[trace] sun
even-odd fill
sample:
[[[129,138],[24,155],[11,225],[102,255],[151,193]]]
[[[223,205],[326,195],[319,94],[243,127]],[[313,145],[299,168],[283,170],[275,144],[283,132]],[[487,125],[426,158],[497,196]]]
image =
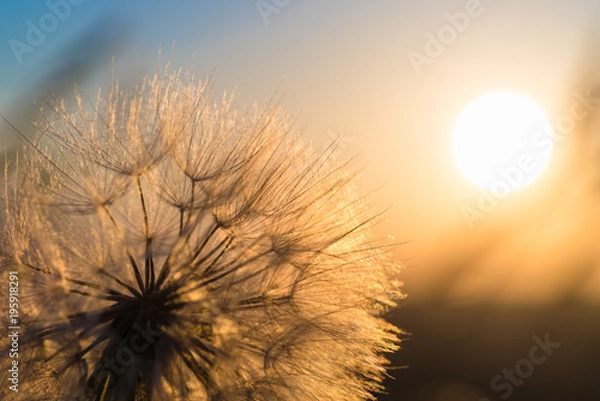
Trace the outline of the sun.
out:
[[[458,118],[454,126],[453,147],[455,160],[460,170],[471,182],[484,189],[503,194],[520,189],[530,184],[542,173],[549,163],[553,148],[552,132],[550,124],[543,110],[533,101],[522,95],[509,92],[493,92],[478,98],[465,108]]]

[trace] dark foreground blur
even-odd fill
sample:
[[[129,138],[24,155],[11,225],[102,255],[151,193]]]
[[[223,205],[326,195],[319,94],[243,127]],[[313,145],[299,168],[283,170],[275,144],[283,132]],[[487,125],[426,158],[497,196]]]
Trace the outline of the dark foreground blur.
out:
[[[506,307],[478,306],[448,307],[440,304],[414,305],[407,301],[406,305],[390,314],[390,320],[412,332],[411,338],[404,342],[402,350],[391,357],[393,366],[409,365],[407,369],[392,371],[394,380],[385,381],[390,393],[379,397],[380,401],[484,401],[485,397],[492,401],[508,400],[515,401],[557,400],[574,401],[600,400],[600,387],[597,382],[600,371],[600,309],[576,304],[567,304],[549,307],[518,306]],[[536,344],[534,335],[543,341],[547,334],[552,343],[561,343],[546,359],[540,349],[533,352],[533,358],[542,362],[538,364],[530,362],[530,351]],[[513,379],[521,385],[511,385],[508,369],[521,371],[521,378],[516,371]],[[491,386],[491,381],[497,376],[501,377],[496,379],[497,392]],[[527,371],[533,365],[533,372]]]

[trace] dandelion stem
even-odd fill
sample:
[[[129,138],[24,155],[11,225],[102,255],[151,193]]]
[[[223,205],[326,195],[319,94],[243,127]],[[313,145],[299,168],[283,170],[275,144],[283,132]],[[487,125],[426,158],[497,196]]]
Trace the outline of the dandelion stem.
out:
[[[105,401],[108,390],[110,379],[112,375],[109,373],[104,384],[103,390],[99,401]]]
[[[186,222],[186,225],[189,224],[192,215],[191,211],[193,210],[194,206],[194,202],[196,194],[195,195],[196,187],[196,181],[194,180],[192,180],[191,187],[191,197],[189,210]]]
[[[117,277],[107,272],[103,269],[98,269],[98,273],[106,276],[110,278],[125,288],[133,295],[138,298],[141,298],[141,293],[131,286],[127,284]]]
[[[143,292],[144,286],[139,269],[136,262],[134,258],[130,252],[127,248],[123,234],[119,226],[114,218],[106,206],[102,206],[100,210],[103,210],[110,220],[114,226],[116,230],[118,236],[124,248],[134,272],[138,286]]]
[[[99,344],[105,341],[110,337],[106,335],[102,335],[94,340],[91,344],[86,347],[86,348],[79,352],[77,354],[78,357],[82,357],[85,356],[85,355]]]
[[[185,265],[190,267],[192,270],[201,263],[212,256],[227,240],[227,238],[224,239],[209,252],[198,261],[194,261],[202,252],[211,238],[221,226],[214,222],[203,240],[194,251],[191,257],[187,260]],[[160,271],[156,284],[158,286],[162,285],[166,279],[170,271],[170,267],[171,259],[173,254],[172,251],[180,248],[178,247],[174,247],[166,259],[166,260]],[[194,230],[190,230],[183,241],[187,243]]]
[[[148,215],[142,186],[140,176],[136,175],[136,180],[139,196],[144,218],[144,224],[146,241],[145,258],[145,289],[150,289],[154,287],[155,278],[154,265],[152,254],[152,241],[150,235],[150,231]]]
[[[238,270],[243,267],[257,260],[271,252],[270,250],[263,252],[258,254],[240,263],[217,275],[209,276],[203,281],[197,284],[193,289],[201,288],[212,283],[222,279]],[[245,281],[250,278],[263,272],[268,269],[268,265],[266,263],[265,266],[244,277]],[[218,270],[221,271],[226,270],[223,268]]]
[[[211,238],[220,227],[220,225],[216,223],[215,223],[202,242],[196,249],[193,254],[191,258],[190,263],[193,263],[195,259],[199,256],[204,249]],[[215,248],[219,248],[223,242],[222,242]]]
[[[203,270],[201,274],[205,277],[209,274],[213,267],[228,249],[231,244],[233,241],[233,237],[228,237],[219,245],[223,244],[221,251],[219,253],[207,267]]]
[[[184,209],[182,206],[179,210],[179,215],[180,213],[179,220],[179,236],[181,236],[183,232],[184,211]]]
[[[141,182],[140,175],[136,176],[136,182],[143,212],[144,220],[145,234],[146,238],[150,238],[150,232],[148,216],[147,210],[142,187]]]

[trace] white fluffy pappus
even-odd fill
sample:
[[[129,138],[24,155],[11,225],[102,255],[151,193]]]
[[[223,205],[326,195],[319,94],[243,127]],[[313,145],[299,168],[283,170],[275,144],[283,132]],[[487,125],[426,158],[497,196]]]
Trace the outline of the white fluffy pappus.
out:
[[[165,71],[148,78],[130,94],[112,82],[106,95],[99,93],[94,102],[77,93],[74,109],[55,98],[36,123],[40,135],[25,146],[16,169],[7,169],[6,214],[1,257],[3,271],[19,271],[21,300],[20,375],[19,400],[186,400],[267,401],[316,400],[356,401],[370,399],[380,390],[387,360],[383,354],[397,349],[399,330],[380,317],[401,295],[397,278],[399,265],[390,261],[386,246],[375,240],[371,232],[375,219],[368,197],[357,194],[353,164],[334,160],[330,151],[317,152],[293,137],[291,120],[274,105],[263,110],[236,108],[229,96],[213,101],[211,80],[197,80],[190,73]],[[8,398],[7,369],[1,368],[0,398]],[[9,338],[0,339],[1,360],[8,361]]]

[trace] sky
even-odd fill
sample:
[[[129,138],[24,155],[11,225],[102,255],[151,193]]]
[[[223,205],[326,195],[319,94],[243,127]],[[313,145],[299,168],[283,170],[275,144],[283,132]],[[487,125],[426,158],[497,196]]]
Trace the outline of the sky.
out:
[[[569,148],[578,146],[573,139],[560,148],[548,171],[537,183],[501,202],[497,209],[474,222],[464,218],[464,207],[476,207],[482,193],[459,172],[451,151],[452,127],[461,111],[475,98],[496,90],[514,91],[533,99],[553,120],[572,103],[574,90],[595,80],[592,72],[600,47],[592,24],[600,6],[593,0],[515,0],[423,1],[419,2],[338,0],[324,2],[312,0],[218,1],[138,1],[50,0],[6,3],[0,17],[0,112],[23,128],[35,110],[34,102],[51,93],[69,92],[75,85],[92,93],[108,82],[113,58],[115,77],[133,85],[145,74],[156,72],[159,49],[163,65],[168,59],[176,67],[190,67],[200,74],[216,73],[218,90],[236,91],[238,102],[265,105],[274,94],[283,98],[283,106],[297,117],[297,129],[306,140],[320,145],[342,133],[342,149],[350,156],[357,155],[364,165],[364,188],[380,188],[375,196],[380,209],[391,207],[382,230],[400,242],[409,241],[397,251],[396,257],[417,268],[413,284],[416,291],[424,294],[437,275],[425,273],[449,258],[471,254],[504,236],[510,237],[524,214],[534,222],[542,204],[568,179],[560,160],[569,160]],[[14,134],[2,129],[3,141],[14,144]],[[532,248],[525,239],[505,246]],[[492,255],[487,272],[501,269]],[[467,294],[464,283],[451,292]],[[535,238],[520,226],[518,235]],[[481,293],[489,293],[490,288],[478,284]],[[494,280],[483,280],[493,287]]]
[[[600,3],[596,0],[301,0],[124,1],[110,0],[31,0],[3,2],[0,17],[0,113],[26,133],[31,133],[29,121],[47,94],[67,95],[75,86],[94,95],[98,87],[107,87],[111,71],[124,86],[132,86],[157,70],[159,55],[163,66],[169,59],[173,67],[191,68],[199,75],[215,73],[217,91],[235,91],[238,103],[266,105],[273,96],[282,98],[282,106],[295,117],[298,135],[317,146],[341,137],[340,150],[363,166],[361,185],[365,191],[374,191],[376,210],[388,210],[376,233],[403,244],[394,250],[394,257],[406,266],[403,279],[407,299],[392,314],[392,321],[414,335],[392,359],[396,366],[410,365],[408,370],[394,370],[389,400],[397,400],[400,393],[415,401],[482,401],[480,397],[497,395],[489,384],[490,378],[528,353],[534,335],[548,333],[565,345],[510,400],[567,399],[571,401],[597,399],[598,356],[597,333],[590,322],[599,322],[596,308],[600,300],[600,255],[596,242],[600,216],[600,165],[600,114],[588,97],[600,93]],[[544,111],[554,129],[573,116],[570,132],[555,142],[555,151],[546,171],[530,185],[501,199],[492,198],[462,175],[452,155],[453,127],[459,115],[474,99],[494,91],[511,91],[530,98]],[[10,149],[20,145],[14,134],[0,124],[0,142]]]

